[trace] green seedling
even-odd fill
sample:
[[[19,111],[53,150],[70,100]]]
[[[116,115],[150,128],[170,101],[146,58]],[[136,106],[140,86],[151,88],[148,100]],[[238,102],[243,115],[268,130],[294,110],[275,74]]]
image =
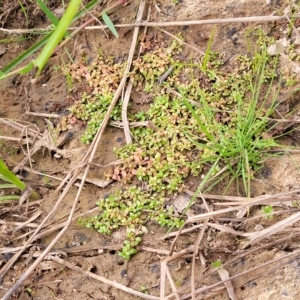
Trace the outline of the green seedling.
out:
[[[273,207],[269,205],[270,206],[262,206],[261,210],[262,210],[263,213],[265,218],[269,219],[273,217],[273,213],[274,211]]]
[[[147,287],[142,285],[141,287],[140,285],[140,291],[145,294],[149,294],[148,289]]]
[[[211,265],[213,268],[217,268],[222,266],[221,260],[219,259],[211,263]]]

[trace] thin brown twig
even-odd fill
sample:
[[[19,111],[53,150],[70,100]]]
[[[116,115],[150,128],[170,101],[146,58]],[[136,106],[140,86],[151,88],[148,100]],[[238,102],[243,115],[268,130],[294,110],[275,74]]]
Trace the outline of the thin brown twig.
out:
[[[197,20],[176,21],[166,22],[149,22],[145,21],[138,23],[114,24],[115,27],[125,28],[126,27],[135,27],[139,26],[156,27],[163,27],[182,26],[205,25],[215,24],[238,23],[266,22],[272,22],[286,19],[286,16],[254,16],[250,17],[245,17],[229,18],[219,19]],[[22,29],[14,29],[0,28],[0,32],[3,32],[9,34],[20,34],[38,32],[47,32],[51,30],[48,28]],[[101,26],[87,26],[83,29],[90,30],[96,30],[101,29],[108,28],[108,26],[105,25]],[[71,27],[67,30],[76,30],[80,27]],[[299,18],[300,14],[296,14],[296,15],[292,17]]]
[[[61,116],[57,114],[40,113],[33,112],[27,111],[24,113],[28,115],[35,116],[49,118],[61,118]]]
[[[189,218],[186,222],[187,223],[192,223],[198,221],[207,217],[211,217],[229,212],[239,210],[246,207],[250,207],[251,206],[260,204],[269,199],[276,199],[290,195],[295,194],[300,192],[300,188],[295,190],[281,193],[272,195],[264,195],[257,197],[253,198],[249,198],[248,202],[245,202],[244,204],[236,206],[237,207],[223,209],[216,211],[206,213],[194,216]]]
[[[128,144],[132,143],[132,139],[130,131],[127,113],[130,97],[133,86],[133,82],[131,80],[127,85],[125,94],[123,99],[121,115],[122,117],[122,122],[126,143],[127,144]],[[147,2],[146,0],[140,2],[139,10],[138,11],[136,20],[138,22],[142,21]],[[137,41],[138,39],[139,31],[140,27],[135,27],[134,29],[133,36],[133,40]],[[141,52],[141,48],[140,48],[138,53],[138,57],[139,56]]]
[[[195,292],[197,294],[202,293],[206,291],[210,290],[223,284],[226,282],[228,282],[240,277],[244,276],[247,274],[275,263],[284,259],[292,257],[300,254],[300,250],[298,250],[284,256],[267,262],[255,267],[248,270],[240,273],[236,275],[230,277],[225,280],[220,281],[212,285],[197,289]],[[186,300],[191,298],[191,294],[189,294],[182,297],[182,300]]]
[[[165,299],[165,282],[167,274],[167,264],[172,261],[176,260],[181,257],[194,251],[195,246],[193,245],[190,246],[180,251],[172,254],[172,256],[170,256],[165,259],[161,262],[161,269],[160,288],[160,299]]]
[[[88,276],[104,283],[130,294],[146,299],[153,300],[159,300],[159,298],[154,296],[148,295],[141,292],[139,292],[125,286],[114,281],[109,280],[99,275],[97,275],[91,272],[82,270],[81,268],[74,265],[56,256],[49,256],[52,260],[57,262],[64,266],[65,266],[75,271]]]
[[[170,36],[174,39],[178,41],[180,43],[192,49],[197,52],[201,55],[205,55],[205,52],[190,44],[184,41],[176,36],[165,30],[160,28],[157,28],[157,29],[166,34]]]
[[[167,265],[166,267],[166,271],[167,277],[170,283],[172,291],[175,296],[176,299],[179,300],[180,300],[180,297],[178,292],[176,286],[172,277],[169,269]]]
[[[198,247],[200,243],[203,238],[209,219],[210,218],[206,218],[204,221],[203,226],[200,231],[196,240],[195,244],[195,248],[193,254],[192,262],[191,279],[191,290],[192,300],[196,300],[195,293],[196,285],[195,278],[195,274],[196,256],[197,256],[199,252]]]

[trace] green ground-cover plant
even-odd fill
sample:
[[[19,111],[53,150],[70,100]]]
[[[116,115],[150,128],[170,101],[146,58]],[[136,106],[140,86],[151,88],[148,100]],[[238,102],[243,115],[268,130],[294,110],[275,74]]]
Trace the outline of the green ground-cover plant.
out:
[[[266,49],[264,49],[259,57],[259,62],[253,61],[258,64],[251,69],[255,72],[248,77],[244,77],[243,84],[247,85],[241,90],[236,84],[232,89],[231,94],[234,104],[233,108],[234,112],[230,114],[230,124],[220,122],[215,118],[215,114],[207,102],[204,90],[199,89],[200,99],[205,117],[204,123],[201,118],[201,112],[195,110],[189,102],[185,99],[185,103],[200,126],[206,137],[201,136],[200,139],[187,133],[199,148],[211,155],[205,158],[205,162],[213,163],[217,158],[221,158],[221,163],[225,164],[232,175],[236,179],[242,178],[246,194],[250,196],[250,181],[254,173],[264,160],[271,155],[267,151],[278,145],[272,137],[263,138],[263,134],[267,132],[270,122],[268,118],[273,113],[276,106],[276,101],[279,88],[266,109],[266,103],[270,94],[273,78],[272,78],[268,88],[264,91],[264,98],[261,100],[262,92],[262,84],[267,80],[265,72],[266,64],[268,60]],[[277,76],[273,68],[273,77]],[[255,61],[258,58],[254,57]]]
[[[132,128],[133,143],[115,150],[118,157],[123,160],[123,165],[116,167],[113,174],[107,174],[114,179],[129,183],[135,178],[141,183],[127,190],[116,192],[106,199],[100,199],[97,203],[100,209],[100,214],[90,219],[81,220],[81,224],[105,234],[124,226],[127,234],[121,256],[128,260],[137,250],[147,221],[154,220],[162,226],[180,226],[183,221],[182,215],[176,215],[173,208],[166,205],[167,199],[172,199],[174,192],[181,193],[185,186],[186,178],[191,175],[198,176],[205,169],[205,175],[196,193],[211,187],[223,178],[230,176],[229,184],[235,180],[241,179],[244,193],[250,196],[250,183],[256,171],[266,158],[270,156],[269,151],[278,145],[269,130],[275,126],[269,119],[277,105],[276,101],[281,82],[277,75],[277,58],[267,55],[266,41],[262,44],[261,39],[253,56],[237,56],[231,74],[222,70],[222,62],[218,54],[210,50],[201,61],[181,61],[177,55],[182,51],[175,40],[169,48],[162,48],[146,53],[134,62],[131,77],[138,92],[152,92],[153,100],[147,111],[133,112],[129,113],[129,121],[148,121],[154,126]],[[81,64],[81,68],[75,67],[80,78],[87,78],[92,89],[108,91],[96,96],[98,92],[91,92],[88,100],[85,96],[70,110],[78,117],[89,121],[96,112],[89,109],[95,107],[101,119],[106,105],[105,95],[113,92],[116,86],[101,80],[96,80],[96,87],[91,79],[94,73],[99,77],[99,71]],[[112,60],[108,63],[100,56],[101,70],[107,69],[111,71],[110,75],[116,85],[121,80],[114,72],[123,66],[114,69]],[[174,67],[168,78],[157,87],[157,81],[170,67]],[[84,141],[88,142],[94,138],[88,122],[89,135],[84,135]],[[227,169],[225,175],[214,177],[223,168]],[[120,119],[120,111],[115,111],[114,119]],[[195,197],[191,197],[188,207],[194,203]],[[96,133],[97,126],[92,130]]]

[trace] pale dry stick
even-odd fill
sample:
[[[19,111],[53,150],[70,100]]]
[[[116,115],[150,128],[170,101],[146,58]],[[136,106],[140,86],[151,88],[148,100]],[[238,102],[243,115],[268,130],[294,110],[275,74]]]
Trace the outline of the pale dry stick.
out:
[[[231,281],[228,281],[224,283],[224,284],[226,288],[230,299],[233,300],[237,300],[236,296],[235,295],[234,289]],[[221,280],[225,280],[229,278],[230,277],[228,271],[226,269],[222,268],[221,268],[217,271],[221,279]]]
[[[176,299],[179,300],[180,300],[180,297],[178,292],[176,286],[172,277],[169,269],[167,265],[166,267],[166,271],[167,277],[170,283],[172,291],[175,296]]]
[[[165,283],[167,272],[167,265],[168,263],[178,259],[179,258],[194,251],[195,246],[193,245],[191,245],[191,246],[173,254],[173,255],[168,257],[161,262],[161,269],[160,288],[160,300],[164,300],[165,298]]]
[[[25,152],[26,157],[27,156],[27,160],[29,161],[30,169],[33,169],[32,164],[31,154],[30,153],[31,151],[28,140],[28,127],[25,127],[26,137],[26,144],[27,154]]]
[[[300,37],[300,35],[297,29],[294,24],[291,20],[289,16],[285,13],[284,15],[288,21],[291,26],[292,26],[293,30],[296,34],[298,37],[299,39]]]
[[[197,293],[196,294],[205,292],[216,287],[225,283],[231,281],[235,279],[246,275],[247,274],[257,270],[261,268],[263,268],[271,264],[273,264],[284,259],[286,259],[300,254],[300,250],[297,250],[293,252],[282,257],[269,261],[258,266],[250,269],[228,278],[206,287],[200,288],[195,291]],[[182,297],[182,300],[185,300],[190,299],[191,295],[192,294],[189,294]]]
[[[298,232],[290,235],[286,237],[281,238],[273,242],[265,244],[254,249],[248,251],[242,250],[243,252],[239,254],[238,252],[232,253],[234,254],[234,258],[226,262],[221,266],[224,267],[225,267],[247,256],[249,256],[259,251],[264,249],[269,248],[276,245],[276,244],[280,244],[288,240],[296,237],[299,236],[299,230]],[[218,268],[216,268],[207,272],[206,274],[199,278],[199,280],[203,279],[217,272]]]
[[[136,122],[129,122],[129,127],[148,127],[155,131],[158,131],[158,128],[154,125],[152,121],[138,121]],[[112,126],[119,128],[123,128],[123,126],[122,122],[118,121],[111,121],[110,120],[109,125]]]
[[[223,225],[212,223],[208,223],[209,226],[220,231],[225,232],[229,234],[238,235],[236,236],[251,237],[255,232],[245,232],[237,231],[229,227]]]
[[[159,300],[159,298],[154,296],[148,295],[134,290],[116,282],[112,281],[88,271],[84,271],[83,269],[72,264],[56,256],[49,256],[49,258],[70,269],[92,278],[109,285],[130,294],[140,297],[144,299],[155,300]]]
[[[27,111],[24,113],[28,115],[35,116],[49,118],[61,118],[61,116],[57,114],[40,113],[33,112]]]
[[[169,256],[169,257],[173,255],[174,248],[177,240],[181,234],[185,225],[186,225],[186,221],[177,232],[175,237],[173,241],[172,240],[171,248],[170,248],[168,256]]]
[[[128,106],[133,85],[131,81],[130,81],[127,86],[123,100],[121,113],[122,121],[122,125],[124,132],[126,144],[130,144],[132,143],[132,139],[130,130],[129,125],[127,113]]]
[[[210,218],[206,218],[204,221],[203,226],[200,231],[196,240],[195,244],[195,248],[193,254],[192,261],[191,280],[191,290],[192,300],[196,300],[195,293],[196,286],[195,285],[195,272],[196,256],[198,255],[199,251],[198,247],[200,243],[203,238],[209,219]]]
[[[273,217],[274,216],[282,214],[290,214],[294,212],[299,212],[299,209],[288,208],[288,209],[276,211],[274,211],[269,215]],[[235,226],[238,227],[244,225],[249,222],[253,222],[254,220],[259,219],[265,217],[265,215],[263,214],[248,218],[244,220],[244,221],[237,225]]]
[[[0,139],[4,140],[17,142],[22,143],[20,142],[25,141],[25,139],[23,138],[17,138],[6,136],[0,136]],[[33,142],[33,140],[28,140],[28,141],[31,145]]]
[[[238,202],[240,201],[234,201],[232,202],[225,202],[215,203],[212,205],[217,206],[232,206],[241,205],[245,203],[244,201]],[[282,197],[280,198],[280,202],[286,202],[300,200],[299,196],[293,196],[295,197],[289,196],[291,197]],[[272,200],[274,199],[268,199],[264,202],[260,203],[264,205],[275,202]]]
[[[268,22],[272,22],[286,19],[286,16],[253,16],[251,17],[247,17],[229,18],[219,19],[197,20],[176,21],[166,22],[145,22],[136,23],[118,24],[114,24],[115,27],[123,28],[130,27],[144,26],[151,27],[161,27],[184,26],[203,25],[216,24],[237,23]],[[49,31],[49,28],[20,29],[12,29],[0,28],[0,32],[3,32],[9,34],[19,34],[36,32]],[[107,25],[99,26],[89,26],[83,27],[82,25],[79,27],[69,27],[68,30],[76,30],[80,29],[93,30],[103,29],[109,27]],[[293,17],[299,18],[300,14],[297,14]]]
[[[256,199],[250,197],[250,198],[238,196],[226,196],[211,194],[202,193],[198,195],[197,194],[197,198],[200,198],[201,196],[201,194],[204,198],[216,200],[230,200],[235,201],[248,202]],[[187,189],[185,189],[184,192],[191,196],[193,196],[195,192],[191,191]]]
[[[272,195],[263,195],[258,197],[252,198],[254,200],[249,199],[249,201],[241,205],[239,205],[233,208],[222,209],[220,210],[202,214],[191,217],[187,219],[186,223],[192,223],[198,221],[207,217],[211,217],[215,216],[229,212],[239,210],[243,208],[248,207],[262,203],[268,199],[274,198],[277,199],[284,196],[293,194],[298,193],[300,192],[300,188],[295,190],[286,192]]]
[[[263,231],[254,232],[250,237],[249,245],[253,245],[253,244],[257,243],[263,239],[267,238],[272,235],[282,230],[298,221],[300,218],[300,212],[298,212],[278,222],[273,225],[262,230]]]
[[[200,225],[196,225],[190,228],[182,230],[181,233],[182,234],[188,233],[193,231],[203,226],[203,224],[198,224]],[[157,239],[159,240],[163,240],[176,236],[178,233],[178,231],[174,232],[173,232],[166,234],[163,236]]]
[[[161,31],[167,35],[171,36],[171,37],[179,42],[179,43],[184,45],[192,49],[197,52],[201,55],[205,55],[205,52],[204,52],[196,47],[189,44],[185,42],[176,36],[163,29],[159,28],[156,28]]]
[[[141,246],[140,248],[141,250],[149,252],[158,254],[159,255],[167,255],[169,254],[169,250],[158,249],[144,246]]]
[[[23,228],[24,226],[25,228],[27,224],[30,224],[41,215],[43,211],[41,210],[39,210],[35,212],[35,214],[26,221],[21,224],[12,231],[15,232]]]
[[[21,132],[22,132],[25,126],[19,123],[18,122],[3,118],[0,118],[0,123],[1,123],[7,126],[12,127]],[[38,137],[42,137],[42,133],[39,132],[39,130],[34,131],[33,129],[29,128],[29,135],[34,138],[34,139]],[[35,126],[32,124],[30,124],[30,126]]]
[[[130,97],[133,85],[132,81],[130,81],[127,86],[122,105],[122,112],[121,110],[122,121],[124,132],[126,143],[126,144],[130,144],[132,143],[132,139],[130,131],[127,113]],[[139,8],[136,19],[138,23],[142,20],[146,6],[147,0],[144,0],[140,2]],[[133,41],[137,41],[139,33],[139,27],[135,27],[134,29],[133,36]],[[140,51],[139,50],[138,56],[140,55]]]
[[[0,224],[3,225],[7,225],[20,226],[25,227],[34,228],[38,227],[39,224],[37,223],[27,223],[26,221],[26,224],[22,222],[8,221],[4,220],[0,220]]]
[[[53,225],[51,222],[44,225],[43,228],[51,226],[50,227],[50,228],[43,231],[38,234],[36,234],[32,240],[33,241],[35,241],[41,238],[48,236],[54,232],[66,226],[66,221],[63,222],[59,224]],[[95,208],[90,210],[76,216],[72,218],[72,222],[77,220],[79,218],[95,212],[99,211],[99,208],[97,207]],[[30,233],[26,233],[14,239],[16,239],[16,240],[25,238],[27,236],[33,232],[28,232]]]
[[[81,8],[86,11],[86,14],[92,16],[90,17],[94,19],[96,23],[100,24],[101,27],[103,25],[101,21],[95,16],[93,15],[91,11],[87,10],[81,2]],[[109,37],[107,33],[104,29],[103,27],[102,31],[107,39],[108,41],[109,39]],[[101,10],[103,7],[103,2],[102,5]]]
[[[143,21],[139,23],[121,24],[116,24],[115,27],[132,27],[136,26],[159,27],[165,27],[184,26],[203,25],[216,24],[239,23],[265,22],[271,22],[286,19],[286,16],[254,16],[252,17],[246,17],[230,18],[218,19],[196,20],[179,21],[163,22],[149,22]],[[298,13],[294,17],[299,19],[300,14]],[[86,27],[86,29],[94,29],[91,27]],[[94,27],[99,27],[98,29],[103,27],[96,26]]]

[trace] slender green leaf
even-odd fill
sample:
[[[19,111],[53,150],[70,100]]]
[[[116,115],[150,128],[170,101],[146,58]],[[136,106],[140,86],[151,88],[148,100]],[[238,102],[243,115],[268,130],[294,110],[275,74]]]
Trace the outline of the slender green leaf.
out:
[[[51,36],[52,33],[48,33],[46,36],[31,47],[25,51],[1,70],[0,71],[0,80],[6,77],[5,75],[27,58],[31,55],[37,51],[43,46],[45,45]],[[91,9],[98,4],[99,0],[93,0],[83,9],[76,14],[74,20],[78,19],[84,15]]]
[[[81,2],[81,0],[71,0],[71,1],[66,11],[55,30],[54,31],[51,35],[51,37],[47,42],[42,51],[38,57],[34,62],[35,66],[39,69],[36,76],[38,76],[41,72],[46,63],[52,54],[55,48],[61,40],[63,37],[69,25],[71,24]]]
[[[182,95],[185,105],[186,105],[192,114],[193,116],[197,121],[201,129],[206,136],[210,141],[214,141],[214,139],[212,135],[209,132],[205,126],[201,121],[199,117],[196,113],[192,106],[186,99],[183,95]]]
[[[0,189],[17,188],[16,187],[14,184],[0,184]]]
[[[20,198],[20,196],[14,195],[9,195],[5,196],[1,196],[0,199],[0,203],[1,201],[14,200],[19,200]]]
[[[117,39],[119,36],[116,30],[114,25],[111,20],[105,12],[102,15],[103,20],[108,27]]]
[[[32,70],[33,66],[34,68],[34,64],[35,63],[31,62],[30,63],[20,70],[19,71],[20,74],[25,74]]]
[[[24,190],[26,189],[26,184],[19,179],[13,172],[9,171],[2,160],[0,158],[0,166],[1,164],[0,171],[0,179],[1,179],[15,185],[18,188],[23,191]]]
[[[57,27],[59,22],[59,21],[56,17],[48,8],[45,4],[45,3],[40,0],[36,0],[36,2],[37,2],[39,6],[43,11],[54,26]]]
[[[49,33],[42,39],[31,47],[25,51],[1,70],[0,73],[0,79],[4,78],[3,77],[3,75],[7,74],[9,72],[23,61],[42,47],[42,46],[46,44],[46,43],[49,39],[51,35],[51,33]]]

